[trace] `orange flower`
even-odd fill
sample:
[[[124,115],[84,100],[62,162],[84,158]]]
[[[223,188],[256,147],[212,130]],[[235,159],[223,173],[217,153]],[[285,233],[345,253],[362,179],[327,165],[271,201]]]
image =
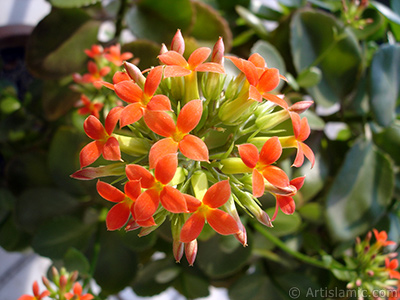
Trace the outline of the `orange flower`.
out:
[[[91,102],[89,98],[86,95],[82,94],[80,98],[81,101],[79,102],[83,104],[83,107],[79,108],[78,110],[78,114],[83,115],[91,114],[97,118],[99,118],[99,111],[103,108],[103,104],[101,103],[95,103]]]
[[[129,52],[126,52],[121,54],[121,48],[120,44],[118,44],[109,47],[105,49],[104,53],[104,57],[109,61],[116,65],[117,66],[121,66],[125,60],[127,60],[133,57],[133,54]]]
[[[81,80],[77,82],[80,83],[91,83],[98,89],[102,86],[101,82],[104,76],[105,76],[111,71],[110,67],[106,66],[102,68],[99,70],[98,66],[93,61],[89,61],[88,64],[88,69],[89,73],[84,74],[81,78]]]
[[[158,111],[165,110],[171,110],[171,106],[170,101],[166,95],[154,95],[162,79],[162,67],[159,66],[152,69],[149,73],[146,79],[143,90],[135,83],[130,80],[126,81],[122,81],[114,85],[115,92],[121,99],[130,104],[123,109],[120,119],[120,126],[122,127],[133,123],[139,120],[147,110],[154,110]]]
[[[266,141],[259,154],[257,147],[252,144],[246,144],[238,145],[240,156],[245,165],[253,170],[253,177],[252,182],[253,194],[255,197],[259,197],[263,195],[265,190],[264,178],[273,185],[279,187],[286,187],[290,185],[289,180],[285,172],[281,169],[271,164],[277,161],[281,155],[282,151],[282,148],[280,143],[278,137],[272,137]]]
[[[392,278],[399,279],[400,281],[400,272],[399,272],[396,270],[398,267],[399,266],[397,258],[390,261],[389,258],[386,258],[385,261],[385,267],[389,274],[389,277]]]
[[[115,90],[115,85],[120,82],[125,81],[130,81],[131,79],[127,73],[125,72],[118,71],[114,74],[113,79],[113,84],[103,81],[98,82],[100,83],[104,86],[112,90]]]
[[[154,132],[166,138],[158,141],[151,147],[149,155],[149,161],[150,169],[155,167],[158,159],[165,155],[177,152],[178,148],[185,157],[198,161],[208,161],[208,149],[205,143],[199,138],[188,133],[196,127],[200,120],[202,115],[202,100],[192,100],[183,106],[177,118],[176,124],[171,116],[165,112],[148,110],[144,116],[144,120],[150,129]]]
[[[84,52],[85,52],[87,56],[94,59],[100,57],[103,53],[104,50],[102,46],[98,45],[93,45],[92,44],[91,49],[85,49]]]
[[[194,240],[198,237],[202,230],[206,221],[218,234],[226,235],[239,233],[240,230],[237,223],[232,216],[218,208],[227,202],[231,194],[230,186],[228,179],[215,184],[208,189],[201,201],[190,195],[184,195],[187,202],[188,210],[193,213],[183,226],[180,235],[181,242],[188,243]]]
[[[304,155],[311,163],[311,169],[314,165],[315,161],[315,157],[313,152],[310,147],[303,142],[309,137],[311,131],[308,122],[307,118],[300,119],[300,116],[297,114],[292,115],[292,120],[293,124],[293,128],[294,134],[296,141],[295,147],[297,148],[297,152],[293,166],[299,167],[303,164],[304,160]]]
[[[168,51],[158,56],[161,62],[166,65],[165,67],[164,74],[165,78],[172,77],[179,77],[188,75],[194,72],[208,72],[225,73],[223,66],[219,64],[211,62],[205,63],[212,50],[206,47],[202,47],[197,49],[192,53],[187,62],[183,55],[175,51]]]
[[[39,286],[37,282],[38,281],[34,281],[32,288],[33,294],[33,296],[25,294],[18,298],[18,300],[40,300],[50,295],[50,291],[46,290],[41,293],[40,294]]]
[[[105,128],[95,116],[91,115],[84,121],[84,130],[88,137],[89,137],[95,140],[86,145],[80,152],[80,164],[82,168],[94,162],[101,154],[107,160],[113,160],[111,161],[121,160],[121,156],[119,144],[116,138],[111,135],[119,118],[122,107],[115,107],[108,114],[105,121]]]
[[[389,241],[387,240],[388,238],[386,231],[383,231],[379,232],[378,230],[374,229],[373,230],[376,240],[376,242],[379,247],[385,247],[390,245],[394,245],[397,244],[393,241]]]
[[[73,287],[73,293],[67,293],[63,296],[67,299],[82,300],[90,300],[94,298],[94,296],[93,295],[88,293],[83,295],[82,294],[82,286],[77,282],[76,282]]]
[[[148,220],[156,211],[160,202],[165,209],[174,213],[178,213],[187,212],[187,205],[184,197],[179,191],[168,184],[174,176],[177,168],[178,163],[176,154],[170,154],[159,159],[155,168],[154,176],[146,169],[139,165],[131,164],[126,167],[126,174],[129,180],[136,180],[140,181],[142,189],[146,189],[136,200],[133,214],[138,222],[144,220]]]
[[[280,79],[287,80],[283,76],[279,74],[279,70],[275,68],[267,68],[265,61],[259,54],[255,53],[256,54],[251,55],[248,60],[243,59],[231,56],[226,57],[231,60],[239,70],[245,74],[246,78],[250,85],[249,90],[249,99],[253,99],[261,103],[263,98],[269,100],[270,94],[269,92],[275,89],[279,85]]]
[[[134,205],[136,200],[141,193],[141,186],[139,181],[129,181],[125,184],[124,189],[125,193],[124,193],[110,184],[101,181],[97,181],[97,190],[100,195],[105,199],[112,202],[118,203],[112,207],[108,213],[106,219],[107,230],[115,230],[119,229],[126,224],[131,214],[134,220],[136,220],[134,213]],[[155,225],[154,219],[152,217],[147,220],[143,221],[137,221],[137,224],[141,226],[150,226]]]

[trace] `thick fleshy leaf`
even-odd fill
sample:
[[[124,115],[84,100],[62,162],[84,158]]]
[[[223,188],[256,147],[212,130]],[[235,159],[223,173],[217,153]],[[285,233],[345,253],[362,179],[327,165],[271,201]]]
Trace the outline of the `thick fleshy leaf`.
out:
[[[149,155],[149,165],[150,169],[154,169],[156,166],[159,159],[166,155],[172,154],[176,154],[178,150],[178,143],[176,142],[171,138],[166,138],[160,140],[153,145],[150,150]]]
[[[276,200],[282,212],[288,215],[293,214],[295,210],[295,203],[292,197],[277,195],[276,198]]]
[[[237,222],[227,213],[221,210],[217,209],[211,209],[207,211],[206,218],[208,224],[217,232],[222,235],[226,235],[238,233],[239,232],[239,228]]]
[[[263,91],[263,93],[272,91],[273,90],[278,87],[280,80],[279,74],[279,70],[275,68],[269,68],[264,71],[260,78],[259,85],[258,84],[259,89]]]
[[[81,168],[82,168],[91,164],[97,160],[100,156],[101,155],[104,144],[104,143],[97,141],[93,141],[86,145],[81,151],[79,156],[80,160],[80,164]]]
[[[98,193],[105,199],[112,202],[120,202],[124,200],[125,198],[125,194],[117,188],[105,182],[99,181],[98,181],[96,186],[97,188]]]
[[[201,201],[196,198],[192,196],[187,194],[183,194],[184,197],[186,202],[188,211],[190,212],[194,212],[200,207],[201,203]]]
[[[279,137],[273,137],[269,139],[268,139],[264,145],[263,146],[260,152],[260,157],[259,159],[262,164],[269,165],[277,161],[281,155],[282,153],[282,147],[279,141]]]
[[[206,47],[202,47],[197,49],[189,56],[188,63],[190,67],[190,68],[194,69],[205,61],[206,61],[209,56],[212,50]]]
[[[82,7],[92,5],[95,3],[102,1],[100,0],[72,0],[65,2],[67,1],[59,0],[50,0],[50,2],[54,7],[63,8],[67,8]]]
[[[185,223],[182,228],[180,235],[180,241],[184,243],[188,243],[196,239],[200,234],[203,228],[205,223],[205,219],[203,215],[199,213],[194,213]]]
[[[253,168],[252,177],[252,186],[253,196],[259,198],[257,197],[261,197],[264,194],[265,188],[264,178],[260,172],[258,170],[254,169]]]
[[[154,95],[156,96],[152,97],[150,101],[147,105],[147,109],[152,110],[167,111],[171,111],[171,105],[170,101],[168,97],[164,95]]]
[[[146,79],[144,87],[144,93],[149,97],[153,96],[157,89],[161,81],[163,73],[163,67],[161,66],[157,66],[150,71]]]
[[[152,174],[146,169],[143,167],[139,165],[133,164],[131,164],[126,166],[126,174],[129,180],[131,180],[140,181],[141,185],[141,187],[146,189],[151,188],[154,184],[154,178]]]
[[[113,206],[110,210],[107,215],[106,220],[107,229],[111,231],[119,229],[125,225],[129,219],[130,213],[129,205],[125,202],[121,203],[119,203]]]
[[[179,113],[176,126],[179,131],[183,133],[188,133],[196,127],[200,120],[202,115],[203,110],[202,107],[202,101],[200,100],[192,100],[183,106]]]
[[[141,186],[140,181],[133,180],[129,180],[125,185],[124,190],[126,195],[133,201],[137,199],[141,193]]]
[[[200,72],[210,72],[224,74],[225,72],[225,70],[223,66],[219,64],[211,62],[207,63],[204,63],[200,65],[195,68],[195,71]]]
[[[188,212],[187,204],[185,199],[181,192],[178,190],[170,186],[165,186],[163,190],[161,191],[160,195],[160,199],[161,203],[165,209],[173,213],[184,213]]]
[[[120,98],[126,102],[131,103],[140,102],[141,98],[142,100],[143,93],[142,89],[135,83],[132,81],[123,81],[116,84],[114,84],[114,88],[115,92]]]
[[[209,157],[208,149],[206,145],[201,139],[196,136],[188,134],[179,142],[179,149],[182,153],[185,156],[190,159],[192,159],[198,161],[208,161]]]
[[[89,116],[88,116],[84,123],[83,128],[84,126],[84,130],[89,137],[95,140],[99,140],[105,138],[107,135],[105,130],[99,119],[98,119],[92,115],[91,115]]]
[[[279,187],[286,187],[290,185],[289,179],[285,172],[281,169],[275,166],[269,166],[265,167],[262,171],[262,173],[265,179],[273,185]]]
[[[204,205],[206,205],[212,208],[217,208],[221,206],[227,202],[231,194],[231,190],[230,185],[228,180],[224,180],[217,183],[210,187],[207,191],[202,201]]]
[[[155,178],[164,185],[169,183],[175,175],[178,164],[177,154],[175,153],[171,154],[165,155],[159,159],[156,165],[155,170]]]
[[[102,149],[102,152],[104,159],[108,160],[115,161],[121,160],[121,154],[119,145],[118,140],[114,137],[109,137],[107,141],[104,145]]]
[[[259,155],[257,147],[252,144],[241,144],[243,145],[238,145],[239,154],[242,160],[247,167],[251,168],[255,168],[256,165],[259,160]]]
[[[110,135],[111,135],[114,130],[117,123],[120,118],[121,112],[123,111],[123,107],[118,106],[113,108],[112,108],[108,114],[105,120],[105,129],[109,136]]]
[[[132,103],[125,107],[121,113],[120,120],[120,126],[123,127],[130,124],[134,123],[141,119],[144,113],[143,112],[143,108],[141,103]]]
[[[169,137],[173,135],[175,132],[176,126],[174,121],[170,115],[164,112],[158,111],[150,111],[148,109],[144,115],[144,120],[147,126],[155,133],[165,137]]]
[[[164,69],[164,76],[165,78],[174,77],[182,77],[191,74],[192,70],[191,72],[190,70],[180,66],[166,66]]]
[[[147,220],[152,217],[155,212],[157,209],[160,201],[159,194],[156,190],[148,189],[139,196],[136,201],[135,204],[134,208],[135,218],[140,221]]]

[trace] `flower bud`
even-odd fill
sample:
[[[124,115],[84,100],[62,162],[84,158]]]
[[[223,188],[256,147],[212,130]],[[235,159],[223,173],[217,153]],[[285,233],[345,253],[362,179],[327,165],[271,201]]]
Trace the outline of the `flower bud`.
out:
[[[169,51],[168,50],[168,49],[164,43],[163,42],[160,50],[159,55],[161,55]]]
[[[252,172],[252,169],[246,166],[240,157],[229,157],[231,158],[222,159],[220,162],[222,166],[221,171],[225,174],[233,174],[248,173]]]
[[[230,197],[228,201],[225,203],[224,207],[228,214],[232,216],[237,223],[239,228],[239,233],[234,234],[235,238],[244,246],[246,247],[247,245],[247,233],[245,227],[242,223],[236,208],[236,206],[232,197]]]
[[[185,255],[188,262],[190,266],[193,266],[195,260],[197,255],[198,245],[198,244],[196,239],[188,243],[185,243]]]
[[[314,102],[312,101],[301,101],[297,102],[287,109],[290,111],[293,112],[300,114],[307,110]]]
[[[204,196],[208,189],[208,181],[207,176],[203,171],[199,170],[194,172],[191,178],[191,182],[192,188],[197,199],[203,199]]]
[[[42,276],[42,281],[44,285],[47,289],[48,291],[53,292],[53,290],[49,280],[44,276]]]
[[[125,69],[130,78],[136,83],[143,89],[146,78],[145,77],[137,66],[131,63],[125,61],[124,64]]]
[[[78,278],[79,273],[78,271],[74,271],[70,276],[69,281],[70,284],[74,283]]]
[[[66,276],[65,275],[61,275],[59,281],[59,286],[60,290],[64,290],[68,282],[68,280]]]
[[[240,73],[235,79],[231,80],[226,89],[225,94],[225,98],[229,100],[229,99],[233,99],[237,97],[239,93],[240,89],[239,89],[242,83],[245,79],[246,78],[244,74],[242,73]]]
[[[132,219],[131,219],[125,227],[125,231],[127,232],[129,231],[133,231],[141,227],[141,226],[137,224],[136,220]]]
[[[158,225],[156,225],[147,227],[143,227],[138,235],[140,237],[146,236],[147,235],[154,231],[156,229],[163,224],[164,220],[165,222],[167,212],[165,210],[161,210],[163,211],[157,212],[154,216],[155,223]]]
[[[178,29],[172,40],[171,45],[171,50],[175,51],[182,55],[184,54],[185,48],[185,43],[180,29]]]
[[[241,123],[241,119],[248,117],[248,113],[251,113],[255,108],[258,102],[254,100],[248,98],[249,94],[248,95],[247,82],[246,86],[241,89],[246,91],[243,93],[241,92],[237,98],[231,101],[228,101],[222,104],[221,108],[219,110],[218,115],[220,119],[224,124],[229,125],[236,125]]]
[[[113,135],[117,140],[119,144],[121,151],[129,155],[134,156],[140,156],[148,154],[148,153],[150,149],[150,145],[147,139],[135,137],[131,137],[117,134],[113,134]]]
[[[178,240],[173,240],[173,253],[176,263],[179,263],[181,259],[183,256],[184,250],[186,245]]]
[[[224,65],[224,55],[225,49],[222,37],[219,37],[218,41],[215,43],[212,54],[211,61],[217,63],[221,65]]]
[[[255,122],[257,126],[260,130],[260,132],[267,132],[271,129],[280,124],[288,119],[289,119],[290,115],[286,110],[282,110],[275,112],[267,114],[266,114],[257,118]]]
[[[71,175],[70,176],[70,177],[81,180],[90,180],[101,177],[114,176],[120,176],[125,174],[125,163],[116,163],[105,166],[95,167],[88,167],[77,171]]]

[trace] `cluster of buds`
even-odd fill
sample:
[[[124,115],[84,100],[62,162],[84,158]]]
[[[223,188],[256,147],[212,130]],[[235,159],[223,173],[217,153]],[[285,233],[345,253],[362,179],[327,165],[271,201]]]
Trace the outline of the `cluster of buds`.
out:
[[[281,156],[283,148],[296,148],[297,152],[293,166],[300,167],[306,158],[314,165],[314,153],[303,141],[311,134],[307,120],[299,115],[312,105],[313,101],[302,101],[289,105],[283,96],[274,93],[281,81],[285,79],[276,68],[268,68],[264,59],[258,54],[254,54],[247,60],[231,56],[224,57],[224,45],[221,37],[216,43],[213,50],[203,47],[196,49],[186,60],[184,56],[185,44],[182,33],[178,30],[172,41],[170,50],[163,44],[158,57],[160,64],[142,72],[135,64],[124,62],[125,72],[116,72],[111,83],[100,81],[128,105],[112,107],[103,122],[92,115],[84,121],[84,131],[93,140],[80,151],[81,168],[71,176],[76,179],[87,180],[109,176],[120,176],[112,184],[98,180],[97,191],[105,199],[115,204],[107,213],[106,224],[109,231],[124,228],[128,231],[140,229],[139,236],[144,236],[152,232],[167,219],[171,225],[174,258],[179,262],[184,253],[190,265],[194,263],[197,251],[197,239],[206,223],[221,235],[234,235],[245,247],[247,243],[246,231],[236,208],[236,204],[243,208],[248,214],[270,228],[280,208],[284,214],[292,214],[296,208],[293,197],[304,183],[304,177],[290,179],[284,171],[275,164]],[[271,219],[261,207],[258,200],[266,191],[276,197],[276,212]],[[225,84],[227,76],[224,67],[224,58],[231,60],[241,73]],[[293,130],[288,130],[288,135],[273,136],[274,127],[288,120]],[[115,163],[90,167],[100,156]]]
[[[396,259],[397,253],[394,252],[390,253],[384,252],[386,246],[396,245],[396,243],[388,240],[387,232],[383,231],[380,232],[373,228],[373,234],[370,230],[363,241],[359,238],[356,239],[355,253],[354,257],[347,257],[346,262],[346,266],[350,271],[352,279],[346,287],[358,291],[359,299],[369,299],[380,300],[384,299],[393,300],[400,299],[400,273],[398,270],[398,260]],[[375,236],[375,242],[371,243],[372,235]]]
[[[99,45],[93,45],[90,49],[86,49],[85,52],[89,59],[87,66],[88,73],[82,74],[76,73],[72,76],[75,83],[71,85],[71,89],[80,93],[81,93],[80,100],[74,105],[79,108],[78,113],[83,116],[88,115],[93,115],[98,118],[100,118],[100,112],[106,104],[107,112],[112,107],[119,105],[118,100],[113,94],[108,97],[104,93],[100,98],[99,94],[99,90],[102,86],[101,81],[108,81],[112,79],[112,74],[116,73],[125,61],[133,58],[133,54],[129,52],[121,53],[120,43],[106,48]],[[134,59],[133,62],[137,63],[138,59]]]
[[[362,16],[366,8],[368,8],[369,4],[369,0],[351,0],[349,3],[348,0],[342,0],[342,9],[343,13],[342,15],[344,20],[346,24],[348,24],[354,28],[363,30],[365,26],[372,23],[374,19],[368,18],[363,18]]]
[[[42,276],[42,282],[47,289],[40,293],[40,288],[38,283],[36,280],[33,284],[32,290],[34,296],[25,294],[18,298],[18,300],[38,300],[50,298],[56,300],[90,300],[94,298],[93,294],[87,293],[83,294],[83,290],[81,284],[76,281],[78,277],[78,273],[77,271],[70,273],[66,272],[66,270],[62,268],[59,273],[55,267],[52,267],[51,271],[52,275],[52,282],[46,277]]]

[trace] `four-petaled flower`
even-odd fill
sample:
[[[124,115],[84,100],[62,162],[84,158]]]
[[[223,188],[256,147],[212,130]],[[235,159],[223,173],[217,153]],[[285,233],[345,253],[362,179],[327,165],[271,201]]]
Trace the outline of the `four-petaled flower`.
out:
[[[83,104],[83,106],[78,109],[78,114],[83,115],[91,114],[97,118],[99,118],[100,117],[99,112],[103,107],[103,104],[101,103],[95,103],[91,101],[90,100],[86,95],[82,94],[81,93],[80,102],[79,104]]]
[[[388,235],[387,234],[384,230],[380,232],[378,230],[374,229],[373,228],[373,232],[376,239],[376,243],[377,243],[379,247],[385,247],[390,245],[394,245],[397,244],[393,241],[386,240],[388,239]]]
[[[105,49],[104,53],[104,57],[109,61],[116,65],[117,66],[121,66],[125,60],[127,60],[133,57],[133,54],[129,52],[125,52],[121,54],[121,48],[120,44],[116,44],[118,45],[113,45]]]
[[[134,217],[138,223],[141,221],[150,219],[158,208],[160,202],[165,209],[174,213],[180,213],[187,212],[187,205],[185,199],[179,190],[167,184],[174,178],[178,163],[177,158],[177,153],[166,155],[159,159],[155,168],[154,176],[146,169],[139,165],[133,164],[126,166],[126,174],[129,180],[136,180],[140,181],[141,187],[146,190],[137,197],[134,207]]]
[[[295,140],[292,141],[293,147],[297,148],[297,151],[293,166],[298,167],[302,166],[304,161],[304,155],[311,163],[311,169],[314,165],[315,161],[315,157],[313,152],[311,148],[303,142],[309,137],[311,131],[308,122],[307,118],[301,119],[298,114],[292,114],[292,119],[294,136]]]
[[[173,119],[168,113],[160,111],[152,111],[148,110],[144,116],[144,120],[150,129],[154,132],[166,138],[160,140],[154,144],[150,150],[149,157],[149,161],[150,169],[154,168],[158,160],[165,155],[177,152],[178,148],[185,157],[198,161],[208,161],[208,149],[205,143],[199,138],[188,133],[196,127],[200,120],[202,115],[202,100],[191,100],[181,110],[177,118],[176,125]]]
[[[282,152],[282,148],[280,143],[278,137],[272,137],[266,141],[259,154],[257,147],[252,144],[246,144],[238,145],[239,155],[246,166],[252,169],[252,182],[253,194],[255,197],[259,197],[263,195],[265,190],[264,178],[271,184],[278,187],[285,187],[289,186],[289,179],[285,172],[277,166],[271,165],[278,160]]]
[[[151,69],[146,79],[143,91],[138,85],[132,81],[122,81],[114,85],[114,89],[116,93],[121,99],[130,104],[125,107],[121,114],[120,121],[120,126],[122,127],[133,123],[139,120],[144,114],[146,110],[169,111],[171,110],[171,106],[170,101],[166,95],[154,95],[162,79],[162,65]]]
[[[227,213],[219,209],[218,208],[225,204],[228,200],[231,194],[230,185],[228,179],[215,184],[208,189],[201,201],[194,197],[186,194],[184,195],[187,202],[188,210],[193,213],[185,223],[182,228],[180,235],[180,241],[184,243],[188,243],[194,240],[198,237],[202,230],[206,221],[217,233],[224,235],[235,234],[240,232],[240,230],[237,223],[233,217]]]
[[[84,51],[88,57],[95,59],[102,56],[104,51],[103,47],[99,45],[93,45],[92,44],[91,49],[85,49]]]
[[[121,156],[119,144],[116,138],[111,135],[119,118],[122,107],[114,107],[109,113],[105,119],[105,128],[95,116],[91,115],[84,121],[84,130],[88,137],[89,137],[95,140],[85,146],[80,153],[80,164],[82,168],[94,162],[103,154],[104,159],[114,161],[121,160]]]
[[[385,268],[387,272],[388,270],[389,276],[390,278],[394,278],[400,280],[400,272],[396,270],[398,268],[399,264],[398,265],[398,260],[396,259],[391,260],[387,257],[385,260]]]
[[[111,71],[110,67],[106,66],[102,68],[99,70],[98,66],[93,61],[89,61],[88,64],[88,69],[89,73],[84,74],[81,78],[79,75],[75,75],[74,79],[75,79],[76,82],[81,83],[92,83],[94,87],[98,89],[102,86],[101,81],[102,81],[104,76],[105,76]]]
[[[82,285],[81,287],[80,283],[76,282],[73,287],[73,293],[69,293],[71,292],[65,294],[64,297],[69,300],[69,299],[78,300],[90,300],[94,298],[94,296],[93,295],[89,293],[85,294],[82,295]]]
[[[33,295],[34,296],[25,294],[18,298],[18,300],[40,300],[50,295],[50,291],[46,290],[40,293],[39,286],[37,281],[34,281],[32,288],[33,294]]]

